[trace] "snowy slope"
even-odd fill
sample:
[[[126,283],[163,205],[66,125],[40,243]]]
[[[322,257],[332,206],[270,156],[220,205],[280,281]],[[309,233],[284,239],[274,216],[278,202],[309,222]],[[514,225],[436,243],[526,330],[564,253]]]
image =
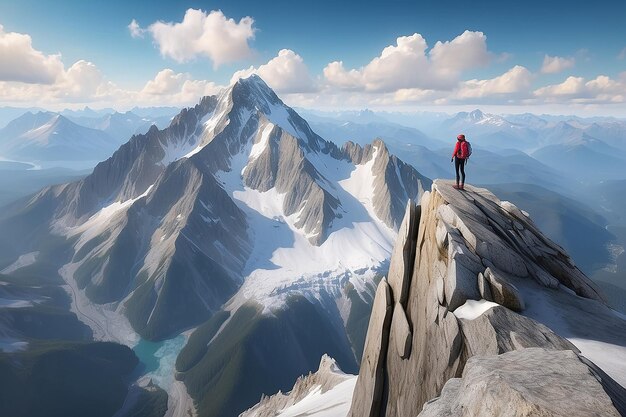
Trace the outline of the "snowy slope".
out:
[[[357,376],[352,376],[329,391],[322,392],[320,387],[315,387],[308,396],[295,404],[278,412],[277,417],[297,417],[301,416],[318,417],[340,417],[347,416],[349,410],[353,392]]]
[[[263,397],[259,404],[241,414],[240,417],[301,417],[305,416],[316,417],[347,417],[357,376],[343,373],[332,358],[325,355],[321,359],[319,369],[315,372],[299,378],[290,392],[284,394],[280,392],[270,397]]]
[[[230,172],[221,172],[217,175],[237,204],[248,216],[254,247],[244,270],[245,280],[234,305],[238,305],[249,299],[253,299],[267,306],[281,305],[286,295],[293,291],[303,293],[315,298],[324,293],[332,294],[335,298],[349,280],[358,288],[363,288],[363,280],[369,280],[380,266],[389,257],[396,232],[377,217],[373,207],[374,174],[372,170],[377,151],[368,163],[355,166],[344,160],[336,160],[327,155],[317,155],[316,164],[322,165],[336,197],[341,201],[343,216],[334,220],[331,226],[328,237],[320,246],[310,243],[310,235],[296,226],[301,212],[286,215],[283,208],[285,195],[273,188],[266,191],[255,190],[245,186],[239,173],[245,171],[248,161],[257,157],[259,153],[259,147],[266,146],[268,132],[274,125],[269,123],[264,130],[260,141],[233,158]]]

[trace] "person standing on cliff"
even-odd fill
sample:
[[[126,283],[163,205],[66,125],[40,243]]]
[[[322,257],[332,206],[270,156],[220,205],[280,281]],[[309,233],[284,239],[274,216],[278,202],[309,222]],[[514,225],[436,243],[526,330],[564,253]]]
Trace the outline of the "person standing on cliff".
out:
[[[453,188],[464,190],[465,176],[465,164],[471,153],[471,145],[466,141],[464,133],[457,136],[457,141],[452,156],[451,163],[453,160],[455,164],[456,178],[456,183]]]

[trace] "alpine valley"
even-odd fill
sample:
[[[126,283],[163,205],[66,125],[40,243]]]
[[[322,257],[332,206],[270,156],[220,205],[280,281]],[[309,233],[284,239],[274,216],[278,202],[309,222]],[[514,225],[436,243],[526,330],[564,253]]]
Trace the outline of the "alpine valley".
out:
[[[3,390],[0,398],[15,415],[79,415],[86,405],[70,396],[71,390],[58,387],[56,395],[43,395],[54,384],[52,364],[77,369],[65,375],[68,385],[82,386],[89,395],[84,401],[104,415],[163,415],[236,416],[256,403],[262,395],[290,389],[297,377],[317,368],[321,357],[328,353],[345,372],[358,373],[375,288],[389,266],[389,258],[409,200],[418,201],[433,182],[390,153],[381,139],[364,146],[349,142],[340,147],[320,137],[257,76],[239,80],[216,96],[204,97],[195,107],[182,110],[164,130],[153,126],[144,134],[136,134],[82,180],[48,187],[3,209],[0,220],[0,342],[3,352],[0,363],[1,386],[29,386],[19,396]],[[86,372],[98,373],[106,390],[85,384]],[[50,123],[72,123],[56,115]]]

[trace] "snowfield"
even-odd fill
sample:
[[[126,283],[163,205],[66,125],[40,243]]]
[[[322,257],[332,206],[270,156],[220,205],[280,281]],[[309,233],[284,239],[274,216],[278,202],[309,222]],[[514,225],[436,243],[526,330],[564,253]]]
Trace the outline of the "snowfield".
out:
[[[377,154],[365,164],[354,166],[346,161],[340,161],[323,154],[312,154],[306,155],[316,167],[327,176],[322,186],[341,201],[342,218],[334,220],[328,238],[318,247],[309,242],[310,235],[296,227],[300,213],[285,216],[283,209],[284,195],[273,189],[263,192],[243,186],[242,175],[249,161],[257,157],[267,145],[267,139],[273,129],[274,124],[269,124],[264,128],[261,141],[245,148],[239,154],[232,157],[230,172],[219,172],[218,178],[237,204],[247,215],[254,247],[244,272],[245,281],[228,309],[235,309],[249,299],[253,299],[264,305],[268,314],[272,308],[280,307],[289,293],[295,291],[311,298],[319,299],[326,293],[338,298],[344,286],[350,281],[357,289],[363,289],[367,282],[371,282],[381,265],[389,259],[397,233],[383,223],[374,213],[373,201],[374,177],[371,171]]]
[[[278,412],[277,417],[301,417],[305,416],[316,417],[342,417],[347,416],[351,405],[352,395],[356,384],[357,376],[351,376],[350,378],[322,394],[320,386],[316,387],[305,398],[289,407]]]

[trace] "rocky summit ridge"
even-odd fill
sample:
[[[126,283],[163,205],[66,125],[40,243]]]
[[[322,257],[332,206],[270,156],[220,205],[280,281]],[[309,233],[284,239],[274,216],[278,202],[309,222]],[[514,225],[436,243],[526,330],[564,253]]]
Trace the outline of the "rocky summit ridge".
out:
[[[618,416],[626,411],[626,318],[607,307],[597,287],[576,266],[564,250],[544,236],[526,214],[510,203],[501,201],[486,189],[467,186],[465,191],[454,190],[450,181],[435,180],[431,191],[425,193],[419,206],[409,202],[393,253],[388,275],[378,286],[369,325],[360,369],[349,413],[350,417],[468,416]]]

